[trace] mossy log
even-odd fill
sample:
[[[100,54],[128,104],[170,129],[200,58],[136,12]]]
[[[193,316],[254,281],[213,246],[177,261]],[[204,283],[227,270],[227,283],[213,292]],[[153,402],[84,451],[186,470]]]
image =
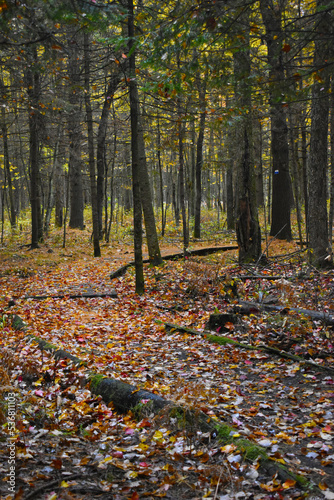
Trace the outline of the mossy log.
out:
[[[124,413],[131,410],[141,418],[160,413],[163,418],[166,414],[177,419],[179,425],[187,431],[192,432],[199,430],[210,435],[210,439],[224,439],[220,429],[224,427],[226,438],[229,442],[234,441],[233,435],[235,429],[210,416],[198,409],[186,408],[166,399],[159,395],[136,387],[125,382],[98,374],[91,373],[88,377],[91,392],[96,395],[100,395],[106,404],[112,403],[116,411]],[[261,458],[260,467],[282,480],[295,479],[299,482],[297,478],[280,464],[271,464],[265,449],[256,444],[258,454]],[[29,334],[26,338],[35,340],[40,348],[54,353],[56,358],[67,358],[78,364],[85,364],[80,359],[44,340]],[[235,442],[245,457],[251,459],[249,455],[249,447],[254,448],[254,443],[243,438],[242,443],[238,438]],[[26,332],[27,326],[18,315],[12,315],[12,326]],[[192,330],[185,328],[190,334]],[[302,487],[308,486],[301,483]],[[168,325],[173,327],[176,325]]]
[[[157,413],[165,407],[172,404],[171,402],[160,396],[151,392],[145,390],[139,389],[135,386],[119,380],[107,377],[95,376],[90,376],[90,388],[93,393],[101,396],[106,404],[112,403],[116,411],[123,413],[140,406],[144,408],[147,404],[147,408],[150,412]]]

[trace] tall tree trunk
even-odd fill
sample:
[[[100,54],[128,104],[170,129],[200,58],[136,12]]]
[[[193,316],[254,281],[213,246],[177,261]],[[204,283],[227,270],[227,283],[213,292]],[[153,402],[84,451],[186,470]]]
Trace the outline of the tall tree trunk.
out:
[[[111,74],[106,92],[100,120],[97,135],[97,147],[96,151],[97,171],[97,181],[96,185],[97,193],[97,205],[99,229],[99,235],[102,239],[103,227],[102,218],[103,208],[103,204],[105,197],[105,190],[104,186],[107,181],[106,177],[105,156],[105,147],[109,113],[110,113],[110,108],[113,101],[113,97],[121,79],[121,75],[120,71],[116,71]]]
[[[256,182],[256,189],[257,207],[263,207],[264,203],[264,197],[263,174],[263,164],[262,160],[263,148],[263,135],[261,119],[259,116],[255,116],[253,122],[255,126],[253,127],[254,133],[254,140],[253,138],[254,146],[254,159]]]
[[[160,125],[159,118],[158,116],[157,127],[157,158],[158,162],[159,180],[160,193],[161,215],[161,235],[164,236],[166,220],[164,210],[164,190],[163,173],[161,155],[161,140]]]
[[[196,191],[196,142],[195,123],[193,119],[190,124],[190,134],[191,138],[190,151],[190,188],[189,207],[189,211],[190,217],[195,217]]]
[[[225,188],[226,204],[227,230],[231,230],[235,229],[234,202],[233,181],[233,171],[232,160],[230,160],[227,166],[225,176]]]
[[[63,129],[61,129],[59,136],[59,145],[55,154],[54,162],[55,170],[55,226],[59,228],[62,227],[63,221],[64,199],[64,188],[65,184],[64,179],[64,172],[61,159],[65,158],[64,157],[63,152],[64,143],[63,145]]]
[[[246,46],[238,48],[234,54],[235,94],[236,103],[239,109],[243,110],[243,114],[236,128],[236,137],[237,141],[236,145],[237,173],[237,198],[238,202],[236,230],[239,250],[239,263],[257,261],[261,254],[261,234],[258,220],[257,205],[256,179],[254,165],[254,159],[253,136],[252,132],[253,124],[251,95],[250,84],[250,61],[249,38],[249,12],[247,7],[241,6],[241,11],[239,17],[246,28],[242,35]]]
[[[180,199],[180,203],[182,223],[183,237],[183,250],[185,255],[188,249],[189,241],[189,235],[187,222],[185,200],[185,189],[184,154],[183,150],[184,132],[184,125],[182,122],[181,110],[180,99],[178,99],[178,145],[179,167],[179,177]]]
[[[4,165],[8,187],[9,207],[9,217],[11,226],[13,229],[16,225],[16,212],[15,208],[13,188],[11,172],[10,167],[9,153],[8,140],[8,132],[7,128],[5,107],[3,105],[1,108],[1,117],[2,121],[1,126],[2,131],[3,147]],[[3,86],[1,83],[1,89]]]
[[[306,242],[308,245],[309,237],[309,206],[308,187],[308,183],[307,160],[307,144],[306,121],[306,117],[304,111],[301,117],[301,151],[302,171],[303,189],[304,207],[305,215],[306,237]]]
[[[38,248],[39,244],[43,237],[42,215],[41,210],[40,183],[40,179],[39,162],[40,158],[39,151],[39,114],[38,110],[40,98],[40,75],[37,69],[37,52],[35,46],[32,50],[32,58],[33,62],[26,72],[27,89],[29,100],[29,157],[30,179],[31,224],[31,248]]]
[[[206,93],[206,84],[205,80],[202,82],[198,81],[198,91],[200,112],[200,116],[199,129],[197,141],[196,161],[195,168],[195,184],[196,188],[195,205],[194,236],[194,238],[201,238],[201,213],[202,191],[202,182],[201,184],[202,177],[203,155],[204,132],[205,128],[206,108],[206,103],[205,99]]]
[[[90,180],[91,202],[92,213],[93,233],[94,257],[100,257],[101,253],[99,243],[99,224],[97,204],[96,176],[95,167],[94,145],[93,126],[93,120],[90,96],[90,64],[89,41],[89,37],[88,33],[84,33],[84,70],[85,92],[85,99],[86,117],[88,137],[88,151],[89,173]]]
[[[318,11],[315,22],[314,65],[314,81],[312,91],[311,125],[309,164],[309,244],[310,250],[309,259],[312,264],[319,267],[328,265],[328,258],[331,253],[328,236],[327,196],[328,136],[329,100],[329,78],[328,69],[326,68],[330,53],[331,35],[331,28],[333,21],[333,12],[326,8],[331,2],[327,0],[317,0],[317,7]]]
[[[331,156],[331,162],[330,160],[331,166],[330,173],[331,177],[330,188],[330,199],[329,222],[329,241],[330,249],[332,249],[333,239],[333,229],[332,231],[334,216],[334,72],[332,72],[331,88],[330,101],[331,99],[330,114],[330,140],[331,148],[330,146]]]
[[[80,75],[80,69],[78,45],[78,35],[73,37],[69,53],[68,68],[70,84],[69,95],[69,101],[71,108],[68,117],[69,151],[69,172],[70,194],[69,200],[70,204],[70,215],[69,226],[72,228],[84,229],[84,210],[83,191],[82,170],[81,147],[82,138],[81,133],[82,121],[80,101],[80,86],[81,82]]]
[[[260,6],[262,17],[266,31],[265,37],[268,50],[269,75],[270,85],[269,89],[270,97],[271,132],[272,170],[273,174],[272,193],[272,202],[271,235],[284,240],[292,240],[290,215],[292,200],[292,193],[289,169],[288,131],[285,112],[282,101],[284,98],[284,80],[285,80],[282,49],[284,36],[281,24],[281,17],[283,8],[286,1],[264,0],[260,0]]]
[[[137,294],[144,294],[144,281],[142,251],[142,214],[139,175],[139,152],[138,141],[139,110],[138,95],[136,85],[136,70],[134,39],[134,13],[133,0],[128,0],[128,38],[130,78],[129,85],[130,97],[131,133],[132,167],[133,212],[134,238],[135,274],[135,289]]]
[[[143,129],[143,125],[140,113],[138,91],[136,81],[134,86],[133,93],[136,93],[136,100],[138,107],[138,131],[137,129],[138,136],[137,138],[138,142],[139,180],[141,200],[143,210],[146,236],[148,250],[150,263],[153,265],[160,265],[162,261],[156,227],[155,217],[153,207],[152,195],[149,178],[145,150],[144,136]]]

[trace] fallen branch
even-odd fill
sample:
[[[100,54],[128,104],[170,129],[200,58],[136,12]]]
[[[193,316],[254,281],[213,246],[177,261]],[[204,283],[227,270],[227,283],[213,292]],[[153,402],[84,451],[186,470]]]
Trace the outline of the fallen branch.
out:
[[[324,371],[328,373],[334,374],[334,368],[321,365],[312,361],[304,359],[296,355],[290,354],[281,350],[261,344],[254,346],[233,340],[228,337],[224,336],[213,335],[212,332],[204,331],[203,332],[179,325],[168,323],[163,323],[168,331],[172,331],[173,330],[182,333],[197,335],[204,337],[209,341],[213,343],[230,344],[243,349],[265,352],[270,353],[283,358],[290,359],[317,370]]]
[[[330,315],[330,314],[317,311],[309,310],[301,308],[297,308],[284,306],[278,306],[261,303],[251,302],[239,300],[239,304],[245,308],[249,308],[252,312],[256,311],[260,312],[262,310],[272,312],[278,312],[282,314],[287,314],[291,311],[295,312],[302,315],[307,316],[314,320],[323,322],[328,325],[334,325],[334,316]]]
[[[227,245],[223,246],[207,247],[187,251],[187,256],[189,257],[197,255],[207,255],[221,251],[226,251],[238,249],[238,246],[234,245]],[[110,279],[114,279],[123,276],[126,272],[128,268],[134,266],[136,262],[132,261],[122,266],[112,273],[110,275]],[[180,259],[184,258],[184,251],[180,252],[175,252],[177,253],[163,255],[162,258],[164,261]],[[150,263],[150,259],[144,259],[142,263]]]
[[[109,297],[116,298],[117,294],[115,290],[111,290],[110,292],[100,293],[84,293],[86,292],[75,294],[68,294],[64,293],[52,295],[46,295],[26,296],[22,298],[24,299],[42,300],[51,299],[62,299],[67,298],[71,299],[84,298],[104,298]]]
[[[25,500],[35,499],[37,495],[38,495],[56,487],[61,488],[61,483],[62,479],[57,479],[55,480],[47,483],[37,488],[36,488],[25,496],[24,499]],[[76,479],[82,475],[78,473],[75,473],[70,475],[66,476],[66,481],[70,481],[71,480]]]

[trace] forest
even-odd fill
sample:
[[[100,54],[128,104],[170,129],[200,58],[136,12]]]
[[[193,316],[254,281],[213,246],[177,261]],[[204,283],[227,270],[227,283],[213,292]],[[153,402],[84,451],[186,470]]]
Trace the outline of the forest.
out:
[[[151,261],[159,261],[157,229],[164,235],[167,213],[172,212],[176,224],[182,226],[184,250],[188,247],[190,236],[201,237],[201,212],[204,206],[211,211],[219,227],[236,228],[241,261],[257,261],[261,252],[261,238],[270,226],[269,235],[288,241],[294,236],[308,245],[310,261],[319,267],[330,263],[334,203],[331,167],[333,163],[333,92],[333,6],[330,0],[293,2],[266,0],[258,2],[233,1],[156,3],[158,4],[84,1],[1,2],[1,111],[2,146],[1,185],[2,243],[5,237],[5,219],[9,219],[12,228],[19,227],[21,214],[31,212],[31,247],[36,247],[50,229],[51,217],[56,225],[82,229],[85,225],[84,209],[88,204],[92,209],[94,255],[100,255],[99,240],[109,240],[111,223],[122,218],[124,213],[133,210],[135,246],[140,251],[142,211]],[[295,236],[291,229],[291,211],[296,213],[298,230]]]
[[[334,271],[332,255],[332,229],[334,214],[334,108],[333,104],[334,0],[157,0],[0,0],[0,124],[0,496],[6,500],[131,500],[163,498],[174,500],[237,500],[334,499]]]

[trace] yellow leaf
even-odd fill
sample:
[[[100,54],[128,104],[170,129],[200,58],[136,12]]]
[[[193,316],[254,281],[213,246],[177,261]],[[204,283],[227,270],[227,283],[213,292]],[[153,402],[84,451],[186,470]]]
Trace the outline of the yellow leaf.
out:
[[[296,481],[291,479],[289,479],[283,483],[283,487],[284,489],[288,489],[292,487],[296,484]]]
[[[228,444],[220,448],[221,452],[224,453],[230,453],[236,449],[237,448],[236,445],[232,444]]]
[[[160,431],[156,431],[153,436],[154,441],[155,440],[159,440],[163,439],[163,433]]]
[[[142,451],[146,451],[149,447],[149,446],[143,443],[141,443],[138,445],[138,449],[139,447]]]

